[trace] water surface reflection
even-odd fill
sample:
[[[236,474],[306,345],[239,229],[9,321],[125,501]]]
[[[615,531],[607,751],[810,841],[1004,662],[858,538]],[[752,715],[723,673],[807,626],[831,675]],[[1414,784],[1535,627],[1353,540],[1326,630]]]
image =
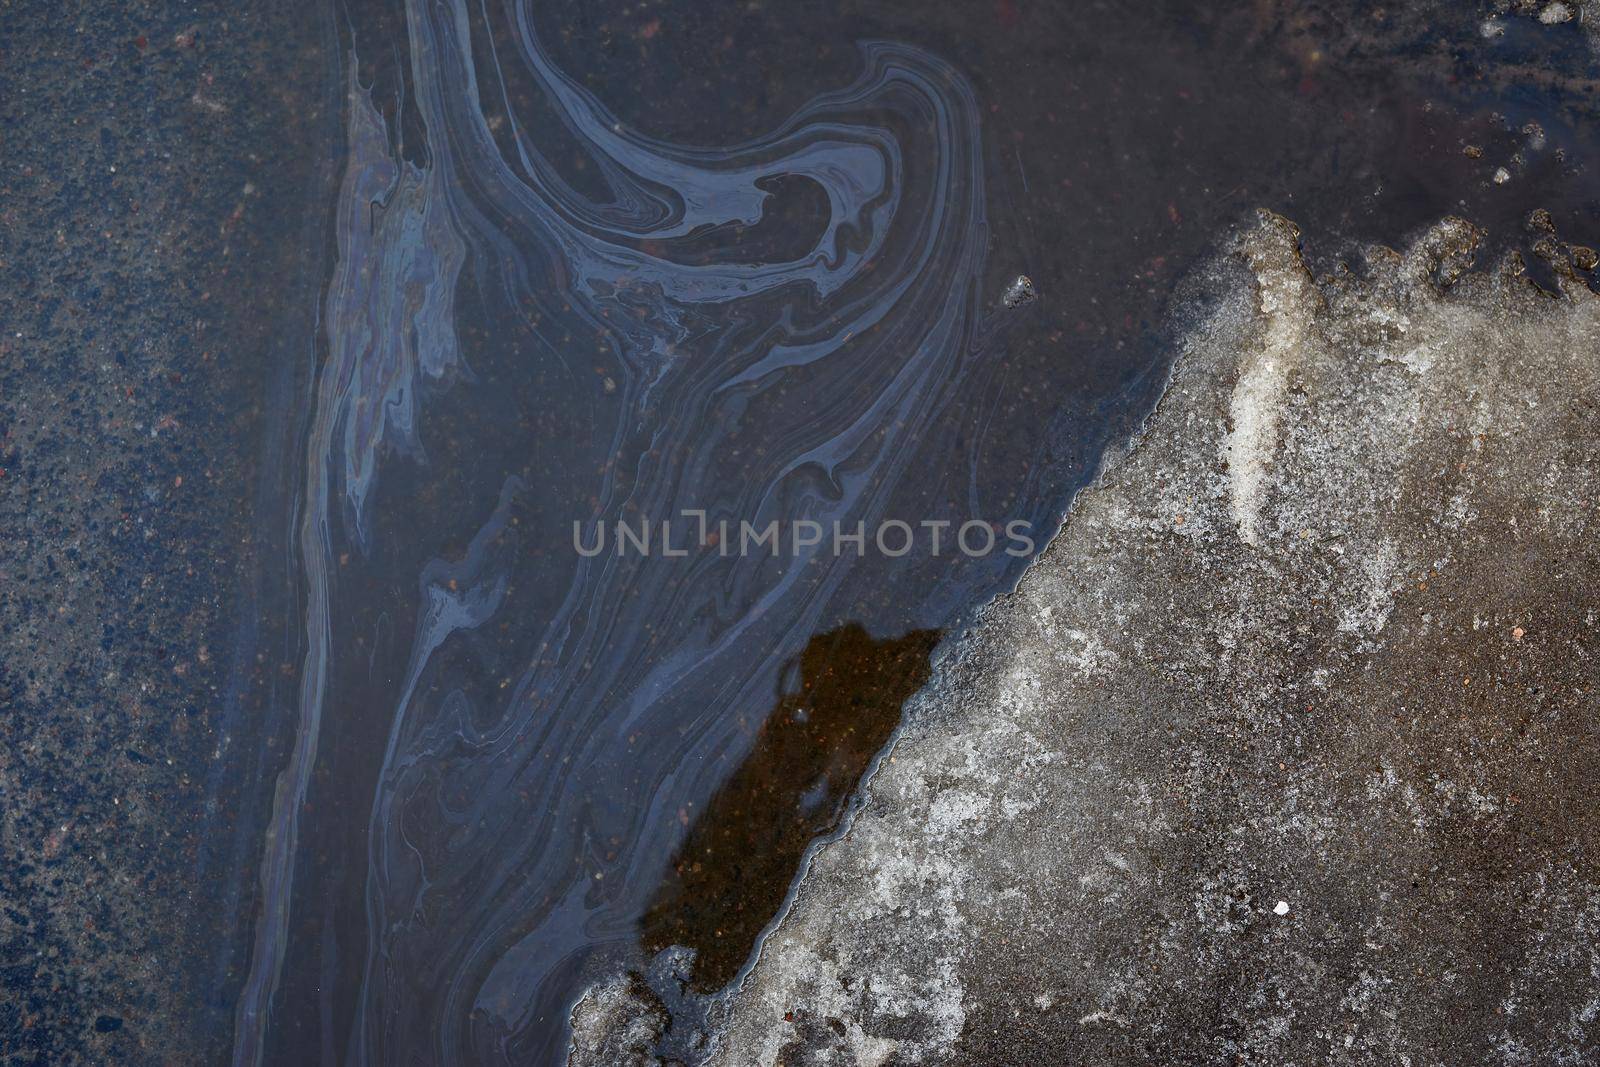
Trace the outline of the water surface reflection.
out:
[[[661,522],[689,512],[736,524],[1032,523],[1041,544],[1106,440],[1125,434],[1159,389],[1165,351],[1158,328],[1177,278],[1247,206],[1288,209],[1309,226],[1389,240],[1450,210],[1514,236],[1533,196],[1568,228],[1593,215],[1592,136],[1557,83],[1522,93],[1544,122],[1540,150],[1487,101],[1543,48],[1578,70],[1581,43],[1517,30],[1491,42],[1449,11],[1332,16],[1271,4],[1243,11],[947,5],[714,10],[416,0],[353,5],[345,39],[346,149],[314,387],[306,397],[304,463],[293,469],[293,525],[303,647],[284,733],[271,815],[238,831],[262,845],[253,940],[241,947],[235,1059],[545,1063],[562,1045],[567,1008],[589,974],[644,963],[644,950],[686,940],[702,950],[693,981],[709,989],[736,971],[811,834],[827,828],[927,670],[935,634],[1016,578],[1019,556],[837,551],[827,539],[783,553],[729,553],[699,536],[680,554],[575,551],[572,523]],[[1460,151],[1467,139],[1522,163],[1510,194],[1479,172],[1500,162]],[[1007,308],[1007,283],[1026,272],[1040,299]]]

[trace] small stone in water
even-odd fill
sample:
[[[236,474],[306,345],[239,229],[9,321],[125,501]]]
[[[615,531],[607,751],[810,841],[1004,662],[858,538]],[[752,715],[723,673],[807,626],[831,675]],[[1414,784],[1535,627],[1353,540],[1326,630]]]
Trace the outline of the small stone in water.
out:
[[[1030,278],[1025,275],[1018,275],[1006,288],[1003,295],[1003,304],[1009,309],[1014,309],[1030,303],[1037,299],[1038,294]]]

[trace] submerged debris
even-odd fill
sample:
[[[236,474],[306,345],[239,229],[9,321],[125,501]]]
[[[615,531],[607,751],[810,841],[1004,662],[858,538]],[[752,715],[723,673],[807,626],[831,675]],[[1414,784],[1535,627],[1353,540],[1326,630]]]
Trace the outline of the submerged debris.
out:
[[[1026,275],[1018,275],[1007,287],[1003,293],[1002,300],[1005,307],[1009,309],[1015,309],[1033,302],[1039,297],[1031,279]]]

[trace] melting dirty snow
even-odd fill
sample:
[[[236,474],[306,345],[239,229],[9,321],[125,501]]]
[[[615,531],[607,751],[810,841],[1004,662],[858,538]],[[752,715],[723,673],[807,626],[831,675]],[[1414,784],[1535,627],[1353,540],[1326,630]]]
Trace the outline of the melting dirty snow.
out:
[[[1600,439],[1600,302],[1567,271],[1560,296],[1538,293],[1512,264],[1464,274],[1478,239],[1468,223],[1447,219],[1401,253],[1372,249],[1364,273],[1312,282],[1291,223],[1266,214],[1208,281],[1221,304],[1191,331],[1167,394],[1139,439],[1080,497],[1054,545],[939,666],[846,834],[816,853],[793,903],[711,1036],[712,1062],[724,1065],[1168,1061],[1175,1056],[1262,1063],[1578,1063],[1600,1057],[1600,970],[1593,944],[1600,899],[1600,815],[1592,802],[1600,740],[1595,692],[1595,441]]]

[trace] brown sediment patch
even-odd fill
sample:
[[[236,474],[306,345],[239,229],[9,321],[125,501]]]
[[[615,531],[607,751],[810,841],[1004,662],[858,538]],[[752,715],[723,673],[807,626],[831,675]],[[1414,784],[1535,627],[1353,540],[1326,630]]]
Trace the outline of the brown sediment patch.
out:
[[[799,691],[779,693],[747,759],[698,817],[643,920],[643,943],[651,953],[677,943],[697,951],[691,984],[705,992],[727,985],[747,958],[759,934],[780,907],[808,844],[836,826],[851,792],[899,723],[903,703],[931,677],[930,654],[941,636],[938,630],[915,630],[900,637],[876,640],[861,625],[852,623],[813,637],[798,660]]]

